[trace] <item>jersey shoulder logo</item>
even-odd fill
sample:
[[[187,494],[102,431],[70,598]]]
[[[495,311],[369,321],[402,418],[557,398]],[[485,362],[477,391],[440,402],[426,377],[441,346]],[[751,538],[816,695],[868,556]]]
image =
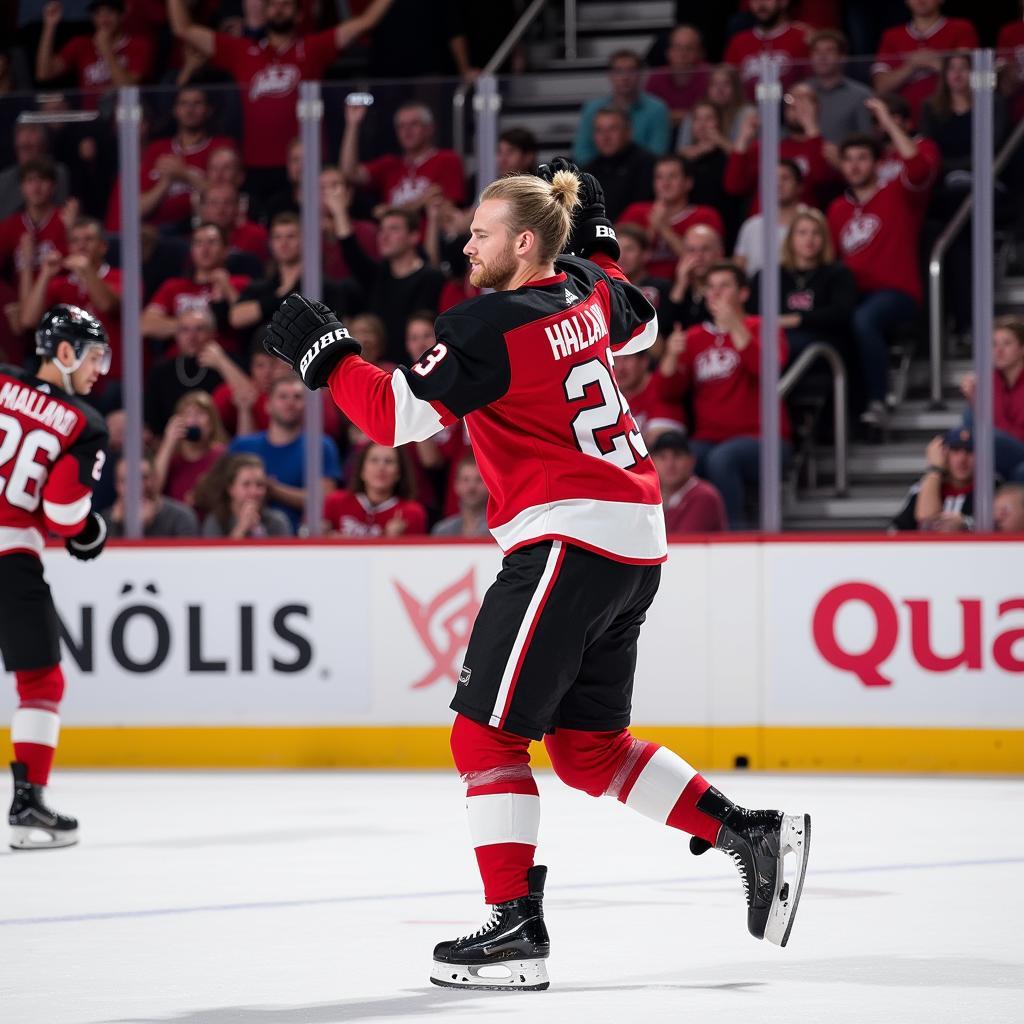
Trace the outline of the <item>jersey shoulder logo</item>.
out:
[[[567,288],[565,290],[565,300],[568,305],[572,305],[580,301],[580,298]]]

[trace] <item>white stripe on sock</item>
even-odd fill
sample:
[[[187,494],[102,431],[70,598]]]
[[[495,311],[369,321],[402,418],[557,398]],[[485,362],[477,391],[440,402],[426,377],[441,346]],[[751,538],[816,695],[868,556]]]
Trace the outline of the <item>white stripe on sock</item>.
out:
[[[514,793],[500,793],[467,797],[467,809],[473,846],[477,847],[502,843],[522,843],[537,846],[540,815],[539,796]]]
[[[627,806],[661,823],[665,823],[672,809],[686,786],[697,774],[696,770],[671,750],[661,746],[639,775],[625,802]]]
[[[60,726],[60,716],[53,712],[35,708],[18,708],[13,712],[11,728],[11,743],[30,743],[55,748],[58,741]]]

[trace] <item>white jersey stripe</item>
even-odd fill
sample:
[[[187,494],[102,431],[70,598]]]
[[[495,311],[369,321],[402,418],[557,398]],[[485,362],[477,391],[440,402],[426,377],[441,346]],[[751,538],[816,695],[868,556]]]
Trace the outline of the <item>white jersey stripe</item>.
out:
[[[467,797],[467,809],[473,846],[478,847],[503,843],[521,843],[536,846],[538,841],[540,814],[539,796],[514,793],[500,793]]]
[[[544,568],[520,626],[504,669],[496,698],[489,721],[491,725],[499,728],[503,726],[504,711],[510,690],[516,677],[516,670],[542,604],[550,582],[554,575],[559,562],[563,544],[556,540],[552,545]]]
[[[632,337],[620,345],[611,345],[613,355],[626,355],[638,353],[652,347],[658,335],[658,320],[654,318],[649,321]]]
[[[662,504],[651,505],[580,498],[559,501],[527,508],[503,525],[491,527],[491,533],[504,552],[525,543],[549,537],[561,537],[626,561],[655,562],[667,557],[667,542]]]
[[[441,417],[431,403],[414,395],[403,371],[399,369],[393,372],[391,380],[395,406],[394,447],[399,446],[408,442],[425,440],[441,430],[443,425]]]
[[[11,742],[35,744],[52,748],[57,746],[60,727],[60,716],[54,712],[35,708],[19,708],[14,711],[11,721]]]
[[[32,527],[21,528],[0,526],[0,554],[9,551],[27,549],[41,555],[44,547],[43,537],[39,531]]]
[[[87,516],[91,509],[92,498],[91,494],[87,494],[79,500],[68,504],[58,504],[44,499],[42,504],[44,513],[47,519],[59,525],[69,526],[82,521]]]
[[[637,778],[625,801],[627,806],[661,823],[665,822],[686,786],[697,774],[696,770],[681,758],[665,747],[660,747]]]

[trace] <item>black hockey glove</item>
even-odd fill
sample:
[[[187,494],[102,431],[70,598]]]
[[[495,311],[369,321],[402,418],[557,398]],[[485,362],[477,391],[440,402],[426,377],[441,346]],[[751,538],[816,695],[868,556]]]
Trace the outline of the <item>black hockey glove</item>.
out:
[[[86,561],[96,558],[102,551],[107,538],[107,529],[105,520],[96,512],[92,510],[89,514],[81,531],[73,537],[67,538],[65,545],[69,554],[79,560]]]
[[[268,325],[264,345],[268,352],[292,366],[309,389],[316,390],[326,385],[330,374],[338,363],[346,356],[361,353],[361,345],[353,338],[334,313],[324,304],[293,292],[283,300]]]
[[[576,164],[562,157],[557,157],[548,164],[541,164],[537,171],[539,177],[550,183],[557,171],[567,171],[575,175],[580,183],[580,205],[574,213],[572,233],[564,251],[568,254],[586,258],[599,251],[605,253],[614,260],[619,260],[620,250],[613,226],[607,216],[603,189],[596,176],[580,170]]]

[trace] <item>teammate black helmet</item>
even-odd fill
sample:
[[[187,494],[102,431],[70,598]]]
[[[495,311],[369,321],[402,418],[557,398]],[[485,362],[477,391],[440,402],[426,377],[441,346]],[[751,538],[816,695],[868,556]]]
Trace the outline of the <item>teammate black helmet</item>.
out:
[[[98,346],[109,349],[109,340],[105,329],[98,319],[79,307],[68,304],[57,304],[45,312],[36,331],[36,354],[47,359],[54,359],[60,342],[65,341],[71,344],[79,361],[90,346]]]

